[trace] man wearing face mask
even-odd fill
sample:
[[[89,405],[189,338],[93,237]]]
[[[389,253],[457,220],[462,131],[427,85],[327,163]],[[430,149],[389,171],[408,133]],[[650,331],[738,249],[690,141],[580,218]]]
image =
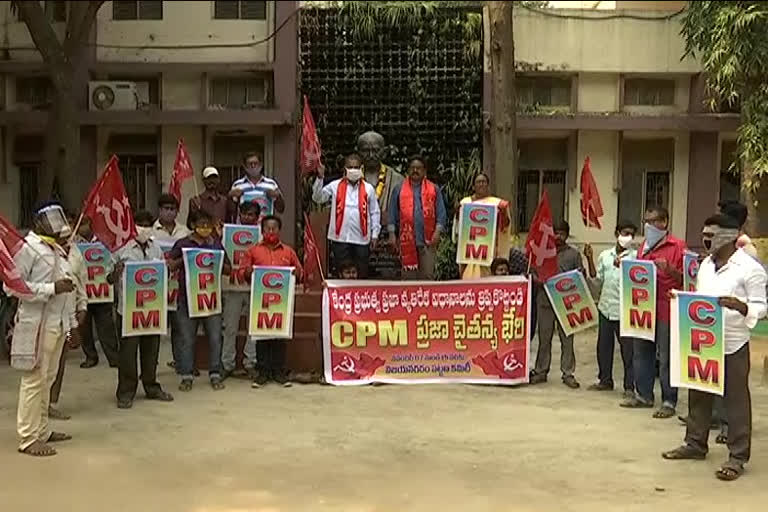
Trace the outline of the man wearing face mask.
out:
[[[118,370],[118,384],[116,394],[118,408],[125,409],[131,408],[136,394],[139,378],[137,364],[137,352],[140,351],[141,371],[141,379],[147,399],[168,402],[172,401],[173,397],[162,389],[156,378],[160,340],[160,335],[145,336],[121,337],[120,344],[120,358]],[[114,269],[107,275],[107,280],[115,286],[115,293],[118,315],[117,325],[122,326],[121,292],[123,271],[126,262],[143,261],[160,261],[164,259],[163,250],[151,239],[153,216],[147,211],[138,211],[133,218],[137,227],[137,237],[126,244],[114,257],[115,262]]]
[[[285,203],[277,182],[273,179],[264,175],[263,162],[261,154],[256,152],[250,152],[245,154],[243,160],[244,176],[234,182],[228,196],[234,201],[241,204],[244,199],[244,194],[254,191],[258,192],[274,202],[274,211],[267,211],[266,203],[260,203],[261,215],[259,222],[264,216],[276,213],[283,213],[285,208]]]
[[[328,184],[323,186],[324,169],[321,167],[313,185],[313,200],[320,205],[331,201],[331,212],[328,235],[334,260],[337,264],[349,259],[358,262],[360,279],[368,278],[368,266],[370,250],[375,249],[381,228],[379,204],[373,186],[363,180],[362,160],[358,154],[351,154],[345,160],[345,176]],[[333,274],[338,275],[337,271]]]
[[[416,155],[409,158],[408,165],[408,178],[394,188],[389,209],[389,245],[400,254],[404,278],[433,280],[436,250],[447,221],[446,211],[441,191],[438,186],[426,178],[426,165],[423,157]]]
[[[652,416],[658,419],[674,417],[678,397],[677,388],[673,388],[670,383],[670,291],[676,289],[681,289],[683,280],[683,258],[686,248],[685,243],[668,233],[669,213],[664,207],[651,207],[645,213],[645,239],[638,250],[637,256],[639,260],[651,261],[655,264],[657,272],[656,303],[656,321],[655,342],[637,339],[633,343],[633,366],[636,388],[636,396],[621,403],[621,407],[630,408],[652,408],[654,401],[654,387],[657,351],[659,359],[659,375],[662,393],[662,405]]]
[[[280,238],[280,231],[282,227],[282,222],[278,216],[267,216],[262,219],[261,223],[263,239],[260,243],[250,247],[243,257],[237,271],[241,279],[250,282],[254,266],[272,266],[293,267],[298,282],[302,280],[302,266],[293,248],[282,242]],[[271,379],[285,387],[290,387],[289,372],[285,365],[287,345],[288,341],[284,339],[257,340],[257,370],[252,382],[252,388],[260,388]]]
[[[590,278],[597,281],[601,288],[598,306],[599,317],[597,346],[598,382],[587,388],[592,391],[610,391],[614,389],[613,372],[614,346],[617,339],[619,343],[624,370],[623,388],[625,399],[634,398],[633,339],[619,338],[620,301],[620,260],[626,258],[636,258],[636,251],[632,246],[637,229],[633,222],[623,221],[617,225],[615,232],[616,240],[615,246],[600,253],[597,264],[594,263],[592,246],[585,244],[584,253],[587,258]]]
[[[740,235],[739,221],[721,214],[706,219],[702,233],[703,243],[710,255],[701,263],[697,278],[697,289],[700,293],[719,297],[719,304],[723,308],[725,351],[725,394],[723,398],[729,427],[727,439],[729,458],[715,473],[718,479],[731,481],[740,477],[751,455],[751,398],[749,388],[750,354],[749,343],[751,332],[761,318],[765,317],[768,307],[766,303],[766,285],[768,278],[762,266],[742,249],[737,249],[737,240]],[[684,446],[662,454],[665,459],[676,460],[687,459],[700,460],[705,458],[708,451],[708,438],[715,394],[689,389],[689,413]]]
[[[57,375],[59,362],[67,333],[77,328],[74,293],[76,289],[75,281],[68,263],[66,253],[57,242],[67,230],[71,231],[63,210],[57,202],[49,201],[40,205],[36,210],[33,229],[25,238],[25,242],[13,259],[20,275],[33,295],[21,295],[6,286],[6,293],[16,296],[19,300],[13,336],[11,365],[22,372],[17,417],[17,431],[20,439],[19,452],[38,457],[56,455],[56,450],[49,444],[72,439],[68,434],[50,431],[48,411],[51,387]]]
[[[189,236],[177,241],[167,256],[169,274],[178,271],[179,296],[177,315],[177,322],[180,332],[177,354],[176,369],[181,378],[179,389],[185,392],[191,391],[194,379],[194,369],[195,349],[199,324],[202,323],[208,339],[209,356],[208,369],[211,386],[215,390],[225,389],[221,369],[222,331],[222,314],[196,318],[190,318],[186,290],[186,271],[182,257],[184,248],[197,248],[224,251],[220,238],[214,234],[214,221],[205,210],[197,210],[190,214],[189,226],[192,231]],[[231,266],[225,253],[222,274],[229,275]]]
[[[178,200],[172,194],[162,194],[158,201],[159,214],[157,219],[152,226],[152,238],[157,243],[165,242],[171,244],[180,239],[188,236],[189,232],[188,228],[177,221],[179,206]]]
[[[202,193],[197,196],[190,199],[189,204],[189,215],[187,221],[188,225],[193,211],[204,211],[211,217],[214,222],[214,229],[219,230],[222,224],[229,222],[235,218],[236,213],[234,203],[226,196],[220,192],[220,179],[218,170],[214,167],[210,166],[203,169],[203,182],[205,189]]]

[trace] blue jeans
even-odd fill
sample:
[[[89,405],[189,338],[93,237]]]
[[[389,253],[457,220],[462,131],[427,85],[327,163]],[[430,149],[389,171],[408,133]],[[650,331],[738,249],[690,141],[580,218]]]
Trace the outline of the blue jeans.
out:
[[[650,403],[654,403],[654,389],[657,351],[659,362],[659,377],[662,394],[662,405],[675,408],[677,403],[678,395],[678,390],[670,385],[670,326],[668,322],[661,322],[657,320],[655,339],[655,343],[650,341],[637,339],[634,340],[634,347],[633,362],[637,396],[642,400]]]
[[[179,330],[178,349],[178,358],[176,362],[177,373],[181,376],[182,380],[193,380],[195,349],[198,326],[201,322],[208,338],[209,352],[209,377],[220,377],[221,371],[222,327],[222,318],[221,314],[199,318],[190,318],[187,308],[186,301],[179,301],[178,310],[176,316],[176,323]]]

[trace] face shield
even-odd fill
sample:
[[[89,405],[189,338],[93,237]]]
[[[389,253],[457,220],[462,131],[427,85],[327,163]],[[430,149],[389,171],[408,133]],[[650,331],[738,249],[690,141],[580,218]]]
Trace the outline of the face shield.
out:
[[[37,221],[44,234],[50,236],[66,236],[72,232],[62,207],[58,205],[51,205],[40,209],[37,213]]]

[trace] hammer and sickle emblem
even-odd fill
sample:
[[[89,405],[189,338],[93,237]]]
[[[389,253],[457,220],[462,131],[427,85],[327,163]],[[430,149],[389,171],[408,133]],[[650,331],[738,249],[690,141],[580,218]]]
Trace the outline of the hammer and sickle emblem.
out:
[[[333,371],[340,371],[348,373],[355,373],[355,362],[346,356],[345,355],[340,363],[334,367]]]
[[[129,225],[130,227],[130,219],[126,212],[125,207],[130,207],[127,198],[124,198],[122,203],[113,197],[111,209],[99,203],[95,210],[102,215],[108,228],[115,236],[117,246],[121,246],[127,241],[130,236]],[[113,219],[113,211],[116,218]]]
[[[554,232],[551,225],[547,224],[542,224],[540,229],[541,237],[539,244],[540,245],[532,244],[532,250],[536,258],[535,266],[539,266],[543,264],[545,260],[553,257],[557,254],[556,249],[553,248],[547,249],[547,245],[549,238],[554,237]]]
[[[512,372],[522,367],[522,363],[518,362],[513,354],[505,356],[503,363],[503,367],[505,372]]]

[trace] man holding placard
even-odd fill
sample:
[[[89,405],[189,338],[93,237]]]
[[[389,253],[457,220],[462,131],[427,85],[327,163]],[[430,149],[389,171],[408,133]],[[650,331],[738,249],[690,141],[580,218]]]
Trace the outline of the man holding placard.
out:
[[[546,293],[539,293],[537,297],[537,307],[539,343],[535,367],[530,376],[530,384],[546,383],[551,364],[552,339],[556,328],[561,342],[561,357],[560,364],[563,384],[572,389],[576,389],[581,386],[574,376],[576,364],[573,344],[574,338],[573,333],[567,334],[558,320],[549,297]],[[554,227],[558,269],[560,273],[576,270],[583,275],[585,271],[580,252],[566,242],[570,233],[570,225],[565,221],[560,221]],[[590,295],[588,300],[592,301]]]
[[[632,296],[632,304],[636,305],[643,296],[647,299],[649,295],[643,295],[641,290],[645,276],[656,274],[646,284],[653,287],[650,291],[655,293],[655,315],[652,334],[644,338],[636,333],[633,346],[634,356],[634,372],[636,384],[636,396],[621,403],[622,408],[652,408],[654,401],[653,391],[656,372],[656,359],[658,351],[659,363],[659,375],[662,393],[662,406],[653,414],[654,418],[663,419],[673,417],[678,399],[677,390],[670,385],[670,303],[669,294],[671,290],[681,288],[683,284],[683,256],[686,249],[685,242],[671,235],[668,230],[669,214],[664,207],[651,207],[645,213],[645,239],[639,248],[637,258],[641,264],[654,267],[650,269],[630,270],[628,277],[637,283],[639,292]],[[627,320],[637,319],[637,315],[627,316],[628,301],[622,303],[621,335],[627,335]],[[648,322],[641,322],[636,328],[646,327]],[[622,296],[626,295],[627,287],[623,285]],[[649,314],[644,319],[653,316]]]
[[[662,454],[665,459],[704,459],[708,450],[707,444],[714,398],[724,387],[724,400],[729,429],[727,441],[730,459],[715,472],[718,479],[731,481],[740,477],[750,457],[751,447],[751,399],[749,387],[750,353],[749,347],[750,331],[766,313],[766,284],[768,278],[763,267],[743,250],[736,247],[740,227],[738,221],[721,214],[707,219],[702,233],[704,246],[711,255],[703,261],[699,270],[697,282],[697,290],[705,296],[697,307],[689,306],[686,312],[692,323],[702,323],[702,328],[691,328],[683,334],[683,321],[679,322],[679,332],[675,333],[676,355],[687,355],[685,365],[679,360],[681,384],[689,388],[689,413],[684,446]],[[709,359],[703,362],[697,357],[709,347],[719,343],[724,343],[724,371],[717,359]],[[707,327],[714,323],[719,312],[724,322],[721,341]],[[709,302],[706,296],[717,297],[721,312]],[[719,380],[724,372],[724,382]]]
[[[277,182],[273,179],[265,175],[262,156],[259,152],[249,152],[244,155],[243,162],[244,176],[233,183],[228,197],[240,204],[247,202],[256,202],[259,206],[261,216],[272,215],[276,213],[283,213],[285,208],[285,202]],[[241,217],[240,224],[244,223]]]
[[[247,312],[250,301],[250,283],[246,280],[241,279],[234,271],[224,285],[224,295],[223,310],[224,332],[222,351],[223,379],[227,378],[235,371],[237,338],[241,316]],[[226,253],[234,268],[240,266],[241,260],[250,248],[259,242],[261,238],[261,230],[258,222],[260,215],[260,205],[255,202],[243,202],[239,208],[240,225],[224,224],[222,241]],[[247,337],[244,352],[243,365],[251,380],[255,379],[256,353],[256,346],[255,341]]]
[[[174,398],[162,389],[156,378],[160,340],[160,335],[167,333],[167,272],[162,249],[151,239],[153,215],[146,211],[138,211],[133,218],[137,227],[137,237],[126,244],[115,256],[115,265],[107,280],[116,287],[118,319],[121,331],[117,394],[117,408],[127,409],[132,407],[138,385],[137,352],[140,351],[141,369],[141,379],[147,399],[168,402]]]
[[[222,245],[218,238],[214,237],[214,219],[204,210],[196,210],[190,213],[189,223],[193,231],[189,236],[176,242],[168,255],[170,272],[180,268],[177,318],[180,334],[179,360],[176,362],[177,372],[181,377],[180,390],[186,392],[192,389],[194,377],[194,359],[198,324],[202,323],[208,339],[209,351],[208,371],[211,385],[214,390],[224,389],[221,370],[222,323],[221,274],[229,274],[230,266]]]
[[[636,250],[631,246],[638,228],[631,222],[621,221],[615,229],[616,243],[613,247],[600,253],[596,266],[593,260],[593,250],[589,244],[585,244],[584,253],[587,258],[591,278],[596,280],[601,290],[597,307],[599,311],[597,349],[598,382],[587,388],[592,391],[610,391],[614,389],[613,372],[614,348],[617,341],[619,342],[624,370],[623,386],[625,398],[634,397],[633,340],[620,336],[619,322],[620,318],[620,260],[627,258],[635,258]]]
[[[258,276],[258,282],[252,282],[251,291],[251,308],[249,334],[260,337],[257,343],[258,361],[258,371],[251,386],[258,389],[271,379],[286,387],[290,387],[289,372],[285,365],[287,342],[285,338],[292,338],[293,304],[295,275],[302,276],[302,267],[294,250],[279,239],[282,222],[279,217],[268,216],[262,219],[262,241],[248,250],[242,259],[238,273],[243,279],[251,280],[252,276]],[[263,322],[253,322],[254,315]],[[254,328],[262,323],[261,329]]]

